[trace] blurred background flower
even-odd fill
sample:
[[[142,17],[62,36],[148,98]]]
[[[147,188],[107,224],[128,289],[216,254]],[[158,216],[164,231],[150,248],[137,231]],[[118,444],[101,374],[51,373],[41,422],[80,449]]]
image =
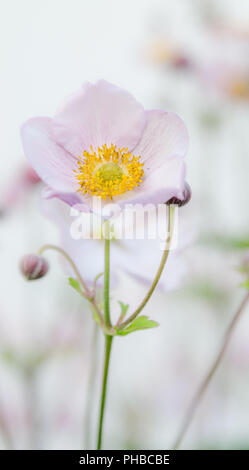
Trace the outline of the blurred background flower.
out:
[[[68,277],[56,255],[48,253],[50,269],[47,275],[34,283],[25,282],[18,269],[18,260],[26,253],[35,253],[43,243],[58,243],[58,229],[40,210],[42,184],[23,158],[19,129],[22,122],[34,115],[52,115],[62,97],[80,87],[84,80],[95,81],[101,77],[128,90],[147,108],[160,108],[178,113],[186,122],[190,135],[187,179],[193,191],[191,203],[180,211],[180,229],[189,241],[184,256],[184,276],[179,289],[165,292],[159,288],[144,312],[160,323],[160,328],[120,338],[114,345],[110,380],[112,384],[107,405],[105,448],[170,448],[180,427],[184,413],[197,387],[215,355],[226,326],[244,293],[238,286],[243,280],[242,273],[249,245],[249,229],[248,212],[249,136],[248,132],[249,4],[243,0],[129,0],[125,2],[110,0],[73,1],[59,0],[38,2],[10,0],[5,6],[0,21],[2,76],[0,122],[4,131],[1,136],[0,209],[0,282],[0,448],[80,448],[94,445],[95,428],[86,436],[84,424],[88,419],[87,387],[92,359],[93,324],[87,305],[68,285]],[[182,444],[182,448],[249,448],[248,433],[249,383],[248,378],[249,352],[248,348],[249,314],[247,309],[237,328],[223,362],[198,409],[192,424]],[[113,296],[114,309],[118,299],[136,306],[143,296],[146,288],[139,275],[152,274],[157,247],[154,242],[150,248],[141,249],[142,262],[133,256],[137,280],[122,269]],[[91,418],[94,424],[98,409],[102,340],[101,336],[97,337],[98,353]]]

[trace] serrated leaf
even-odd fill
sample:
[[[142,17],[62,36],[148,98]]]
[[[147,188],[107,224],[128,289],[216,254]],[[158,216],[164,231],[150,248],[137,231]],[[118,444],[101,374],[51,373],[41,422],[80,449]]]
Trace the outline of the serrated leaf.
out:
[[[117,335],[119,335],[123,336],[139,330],[141,330],[153,328],[160,326],[159,325],[156,321],[152,320],[149,319],[148,316],[143,315],[138,317],[128,326],[128,327],[123,330],[117,330]]]
[[[70,277],[68,280],[69,280],[69,284],[78,292],[82,295],[83,293],[81,289],[81,288],[80,284],[78,280]]]

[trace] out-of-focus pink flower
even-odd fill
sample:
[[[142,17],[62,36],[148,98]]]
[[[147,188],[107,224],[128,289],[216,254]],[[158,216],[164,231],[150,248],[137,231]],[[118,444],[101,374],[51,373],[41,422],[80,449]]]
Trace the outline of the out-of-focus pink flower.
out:
[[[238,29],[235,30],[227,25],[219,25],[215,24],[207,31],[206,40],[206,57],[203,57],[196,69],[204,83],[208,85],[210,89],[219,94],[232,99],[236,99],[242,101],[249,101],[249,32],[241,31]]]
[[[21,169],[13,180],[7,184],[7,187],[2,191],[1,200],[1,205],[0,209],[3,213],[9,210],[22,200],[25,195],[35,186],[40,182],[40,178],[35,171],[30,165],[26,165],[25,167]]]
[[[39,175],[59,198],[61,193],[65,202],[65,195],[76,197],[88,207],[92,205],[93,197],[101,198],[103,205],[111,201],[120,204],[127,202],[140,203],[163,203],[175,196],[181,198],[184,187],[185,175],[185,165],[184,158],[188,145],[188,134],[183,121],[174,113],[157,110],[146,111],[129,93],[101,79],[95,84],[87,83],[62,106],[53,118],[39,117],[31,119],[22,126],[21,135],[26,156]]]
[[[248,43],[249,39],[249,30],[234,24],[228,24],[216,21],[211,24],[210,25],[210,30],[214,32],[217,36],[225,38],[229,37],[235,40],[246,42]]]
[[[206,91],[216,95],[240,101],[249,101],[249,30],[245,30],[224,24],[214,23],[210,23],[201,33],[197,30],[198,50],[196,47],[196,41],[185,43],[180,34],[178,38],[166,37],[160,38],[153,42],[149,48],[148,53],[150,60],[162,65],[166,65],[176,70],[187,69],[206,87]]]
[[[192,61],[184,49],[183,45],[177,44],[173,41],[168,38],[164,37],[153,41],[147,49],[146,54],[149,60],[157,64],[162,65],[167,65],[174,68],[179,69],[188,69],[192,67]]]
[[[207,65],[201,69],[201,75],[203,79],[212,90],[218,92],[224,96],[243,101],[249,101],[249,65],[243,64],[239,66],[232,65],[225,63],[221,63],[217,62],[215,63]]]

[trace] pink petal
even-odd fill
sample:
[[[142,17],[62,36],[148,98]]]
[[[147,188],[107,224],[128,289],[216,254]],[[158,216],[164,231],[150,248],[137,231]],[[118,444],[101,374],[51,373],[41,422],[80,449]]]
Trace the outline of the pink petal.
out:
[[[77,166],[77,160],[60,146],[54,140],[51,134],[51,127],[52,119],[44,117],[29,119],[21,128],[21,135],[25,154],[33,167],[38,174],[48,185],[61,192],[73,192],[77,187],[77,180],[73,171]]]
[[[139,140],[145,125],[145,115],[144,108],[134,99],[130,93],[103,80],[93,84],[86,83],[83,88],[72,96],[59,111],[56,115],[53,122],[53,132],[56,139],[59,143],[71,153],[76,156],[82,155],[84,149],[89,150],[91,144],[95,148],[104,144],[110,145],[111,143],[115,144],[119,147],[128,147],[131,151]]]
[[[181,199],[183,194],[186,170],[184,159],[175,157],[170,159],[169,159],[161,166],[148,175],[140,186],[135,190],[129,192],[114,201],[117,204],[123,205],[132,203],[149,204],[147,203],[158,204],[164,203],[173,197],[177,197]]]
[[[41,209],[44,215],[54,224],[56,224],[59,230],[59,244],[66,252],[75,263],[80,273],[86,282],[92,282],[97,275],[103,271],[103,254],[104,244],[103,240],[85,238],[76,240],[72,238],[70,230],[71,226],[78,218],[71,216],[71,214],[69,206],[57,198],[48,201],[44,198],[41,202]],[[75,278],[75,275],[67,261],[62,258],[60,258],[63,263],[66,272]],[[111,282],[115,281],[115,263],[111,275]],[[85,214],[88,220],[89,215]],[[115,246],[113,246],[113,251],[115,250]]]
[[[141,139],[139,143],[133,151],[134,155],[140,156],[145,164],[144,167],[145,172],[153,170],[164,164],[167,159],[174,156],[184,157],[187,151],[188,145],[188,134],[184,123],[176,114],[169,112],[169,113],[159,110],[153,110],[149,111],[146,111],[147,123]]]
[[[57,198],[61,200],[70,206],[74,206],[79,204],[83,206],[83,203],[80,197],[75,193],[63,193],[59,192],[48,186],[47,186],[43,188],[42,193],[42,197],[45,199],[50,199]],[[89,208],[86,204],[85,207],[89,209]]]

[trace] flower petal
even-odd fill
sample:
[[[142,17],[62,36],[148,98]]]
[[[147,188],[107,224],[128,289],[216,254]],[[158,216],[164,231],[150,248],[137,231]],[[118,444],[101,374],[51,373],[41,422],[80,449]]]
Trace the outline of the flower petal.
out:
[[[104,144],[110,145],[112,143],[120,147],[127,147],[132,150],[141,137],[145,124],[145,112],[143,107],[134,99],[130,93],[103,80],[93,84],[86,83],[83,88],[71,97],[55,116],[53,123],[53,132],[56,139],[59,143],[71,153],[76,156],[82,155],[83,150],[89,150],[91,145],[95,148]]]
[[[162,252],[159,248],[159,240],[139,240],[139,245],[136,241],[136,250],[134,256],[139,257],[139,263],[132,263],[132,259],[129,259],[130,263],[130,266],[124,266],[123,269],[131,276],[146,285],[150,284],[162,257]],[[178,288],[186,272],[186,266],[178,253],[170,252],[167,262],[167,267],[160,278],[158,286],[163,292],[174,290]],[[140,242],[142,246],[141,253],[138,252]],[[145,252],[147,256],[143,256]]]
[[[63,193],[56,191],[52,188],[48,186],[45,186],[42,191],[42,197],[45,199],[51,199],[55,198],[59,199],[67,204],[72,207],[78,205],[80,205],[83,209],[83,207],[88,211],[90,210],[89,206],[85,204],[83,204],[82,199],[75,193]]]
[[[77,240],[72,238],[71,231],[72,224],[76,222],[78,218],[76,215],[73,217],[69,206],[57,198],[55,198],[49,201],[45,199],[41,199],[41,212],[54,224],[56,224],[59,230],[59,244],[66,252],[74,262],[85,281],[92,284],[95,277],[103,271],[103,260],[102,258],[104,246],[104,242],[102,239],[82,238]],[[67,273],[71,276],[75,277],[75,274],[68,262],[60,258]],[[113,286],[117,280],[115,270],[116,272],[116,264],[112,265],[111,278],[111,285]],[[84,214],[80,220],[84,221],[84,215],[86,216],[86,224],[89,220],[90,214]],[[114,260],[117,259],[117,255],[115,258],[115,245],[113,248]]]
[[[175,156],[184,157],[187,151],[188,145],[188,134],[184,123],[176,114],[159,110],[149,110],[151,111],[146,111],[147,123],[141,139],[139,143],[133,151],[134,155],[140,156],[144,163],[144,172],[153,170],[164,164],[166,159]]]
[[[61,192],[73,192],[77,187],[77,180],[73,171],[77,166],[77,160],[54,141],[51,132],[51,127],[52,119],[44,117],[40,117],[31,119],[24,123],[21,129],[21,135],[25,154],[33,167],[38,174],[48,185]]]
[[[169,159],[160,167],[155,170],[147,176],[141,186],[135,190],[127,192],[124,196],[119,196],[121,198],[115,199],[115,203],[123,206],[126,203],[133,203],[148,204],[146,203],[159,204],[164,203],[173,197],[178,197],[180,200],[183,196],[184,184],[186,171],[184,159],[175,157],[170,159]]]

